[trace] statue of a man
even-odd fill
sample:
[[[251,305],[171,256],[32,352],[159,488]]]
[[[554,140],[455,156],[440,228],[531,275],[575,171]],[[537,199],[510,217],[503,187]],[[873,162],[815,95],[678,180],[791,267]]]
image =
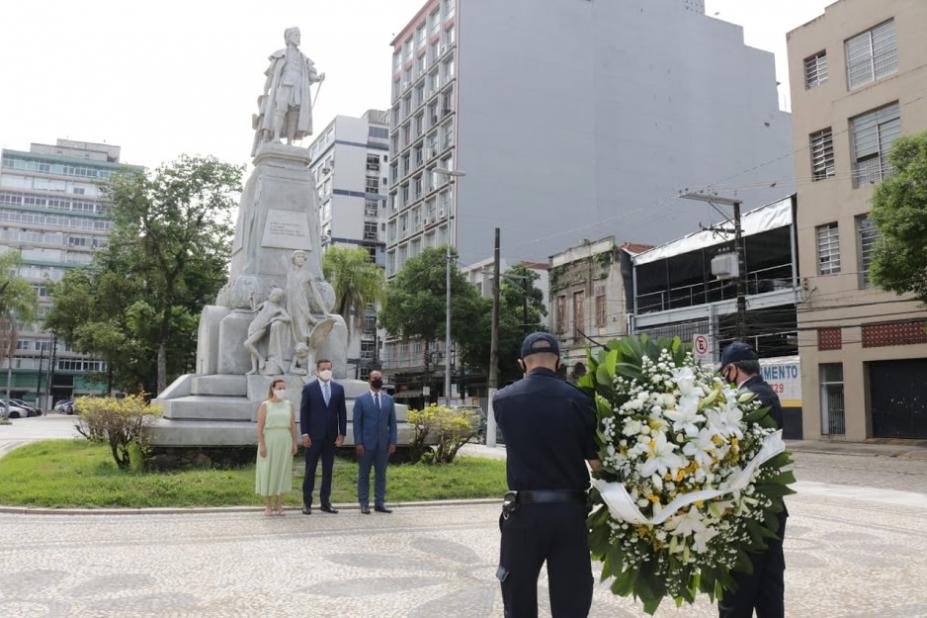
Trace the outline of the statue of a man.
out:
[[[317,73],[313,61],[299,50],[300,30],[294,27],[286,30],[284,34],[286,48],[275,52],[270,57],[270,65],[265,73],[267,77],[263,95],[258,99],[259,113],[254,117],[253,127],[256,131],[252,156],[256,154],[259,144],[266,142],[280,142],[285,134],[289,144],[312,134],[312,116],[310,86],[323,81],[326,75]]]

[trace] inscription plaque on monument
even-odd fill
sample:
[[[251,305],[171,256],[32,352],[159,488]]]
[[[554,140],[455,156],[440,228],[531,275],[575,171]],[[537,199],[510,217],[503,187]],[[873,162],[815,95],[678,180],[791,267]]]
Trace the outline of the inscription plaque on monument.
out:
[[[312,250],[312,245],[310,238],[308,221],[304,212],[274,209],[268,209],[261,245],[270,248]]]

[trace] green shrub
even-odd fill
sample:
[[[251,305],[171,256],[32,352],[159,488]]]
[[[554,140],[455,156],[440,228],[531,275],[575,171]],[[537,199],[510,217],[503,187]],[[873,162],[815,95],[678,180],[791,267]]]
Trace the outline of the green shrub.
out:
[[[432,404],[421,410],[410,410],[407,419],[414,429],[413,439],[410,447],[414,457],[428,463],[443,464],[452,462],[460,448],[476,434],[479,424],[479,415],[471,409],[453,408]]]
[[[140,469],[148,446],[147,426],[162,413],[159,407],[148,405],[142,396],[132,395],[121,399],[97,397],[81,397],[75,403],[79,418],[76,430],[91,442],[99,442],[108,444],[113,458],[120,469]]]

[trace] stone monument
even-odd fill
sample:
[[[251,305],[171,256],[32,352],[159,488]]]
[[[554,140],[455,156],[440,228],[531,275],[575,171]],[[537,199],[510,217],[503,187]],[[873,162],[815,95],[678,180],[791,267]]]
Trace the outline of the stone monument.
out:
[[[349,410],[349,428],[345,443],[353,443],[350,422],[353,399],[369,390],[365,382],[346,379],[348,330],[343,317],[334,313],[335,291],[322,272],[320,219],[316,188],[308,167],[310,160],[308,150],[294,143],[312,134],[312,110],[311,85],[324,81],[324,74],[317,73],[313,61],[301,52],[299,28],[288,28],[283,36],[287,47],[271,54],[263,93],[258,99],[258,112],[251,120],[255,131],[252,153],[254,167],[242,192],[232,252],[229,279],[217,296],[216,303],[203,308],[198,329],[196,373],[179,377],[154,401],[164,409],[164,416],[152,429],[153,446],[223,446],[256,444],[256,410],[266,397],[271,380],[281,377],[288,383],[288,392],[298,407],[302,386],[313,378],[317,358],[332,360],[334,377],[345,387]],[[401,443],[408,443],[412,430],[405,421],[406,407],[397,405]]]

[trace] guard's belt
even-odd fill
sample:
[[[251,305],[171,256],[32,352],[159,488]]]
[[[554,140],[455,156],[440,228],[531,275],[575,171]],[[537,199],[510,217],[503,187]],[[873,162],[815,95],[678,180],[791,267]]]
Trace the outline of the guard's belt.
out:
[[[585,491],[573,490],[520,490],[516,492],[516,501],[520,504],[568,503],[578,503],[585,504],[587,500],[587,495]]]

